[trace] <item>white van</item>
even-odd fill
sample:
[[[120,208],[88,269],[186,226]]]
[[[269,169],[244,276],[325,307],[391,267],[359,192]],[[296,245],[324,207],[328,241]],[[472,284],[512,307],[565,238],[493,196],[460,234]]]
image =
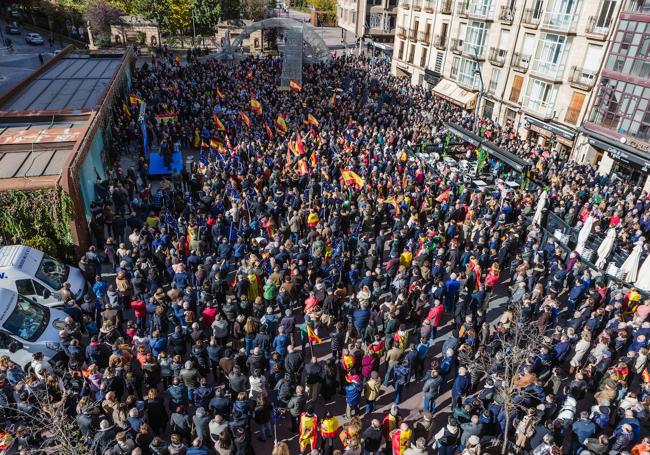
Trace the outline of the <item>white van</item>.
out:
[[[65,282],[70,282],[71,290],[77,299],[81,299],[85,293],[87,284],[81,271],[77,268],[68,266],[38,250],[22,245],[0,247],[0,288],[8,289],[31,299],[38,303],[48,306],[54,306],[61,305],[61,300],[58,292]]]
[[[0,289],[0,356],[7,355],[16,363],[22,367],[26,367],[31,363],[33,353],[42,352],[47,360],[52,359],[62,351],[59,341],[59,332],[64,328],[66,313],[60,310],[49,308],[34,302],[27,298],[7,289]]]

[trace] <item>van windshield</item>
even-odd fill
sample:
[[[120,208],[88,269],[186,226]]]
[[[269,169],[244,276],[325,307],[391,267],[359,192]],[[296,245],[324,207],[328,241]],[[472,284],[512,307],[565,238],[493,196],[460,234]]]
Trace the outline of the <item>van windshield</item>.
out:
[[[47,255],[44,255],[42,260],[36,273],[36,277],[44,282],[54,290],[58,290],[62,288],[63,284],[68,278],[69,270],[68,266],[59,262],[53,258]]]
[[[36,341],[41,335],[46,328],[49,321],[49,312],[46,308],[31,301],[18,294],[16,306],[11,314],[2,325],[8,332],[27,341]]]

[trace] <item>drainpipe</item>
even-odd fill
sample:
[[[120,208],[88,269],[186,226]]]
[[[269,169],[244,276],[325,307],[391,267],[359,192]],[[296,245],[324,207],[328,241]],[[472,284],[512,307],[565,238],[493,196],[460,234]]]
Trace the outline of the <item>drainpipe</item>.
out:
[[[505,93],[506,92],[507,84],[512,68],[511,64],[514,57],[514,53],[517,48],[518,40],[521,29],[522,29],[521,22],[525,10],[529,0],[525,0],[524,2],[519,21],[519,25],[516,30],[515,38],[514,42],[514,46],[512,46],[512,51],[508,63],[508,67],[506,75],[506,82],[503,87],[499,100],[499,111],[497,119],[500,123],[503,106]],[[514,17],[513,18],[513,24],[515,24]]]
[[[433,47],[432,42],[435,37],[436,33],[435,34],[436,29],[437,19],[439,14],[437,12],[433,12],[433,21],[431,31],[432,29],[429,45],[429,49],[425,66],[423,69],[423,71],[430,68],[430,61],[432,53],[437,52],[433,50],[434,46]],[[438,11],[439,3],[444,0],[437,0],[435,3],[435,10]],[[446,55],[446,50],[445,53]]]

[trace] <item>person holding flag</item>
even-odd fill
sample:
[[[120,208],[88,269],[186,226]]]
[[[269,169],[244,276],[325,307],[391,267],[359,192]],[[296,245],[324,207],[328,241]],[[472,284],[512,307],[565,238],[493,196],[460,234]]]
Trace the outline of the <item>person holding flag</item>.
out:
[[[309,113],[307,116],[307,120],[308,124],[313,125],[311,126],[319,127],[319,123],[315,116],[313,114]]]
[[[410,447],[411,443],[412,435],[412,431],[408,424],[402,421],[398,429],[393,430],[390,434],[391,446],[393,455],[404,455],[406,449]]]
[[[344,168],[345,169],[341,169],[341,177],[343,181],[346,185],[355,185],[359,189],[363,188],[365,183],[363,179],[359,175],[352,171]]]
[[[320,424],[320,433],[322,438],[321,449],[323,453],[331,455],[333,452],[333,446],[340,429],[340,425],[337,417],[333,415],[331,411],[327,410]]]
[[[302,86],[300,83],[293,79],[291,79],[289,83],[289,88],[294,91],[297,92],[301,92],[302,88]]]
[[[213,113],[213,118],[217,131],[225,131],[225,127],[224,125],[217,116],[216,113]]]
[[[251,127],[251,123],[249,118],[244,111],[240,111],[240,113],[243,123],[249,128]]]
[[[299,428],[298,430],[300,454],[307,454],[314,450],[318,447],[318,443],[319,427],[320,423],[318,417],[315,413],[312,405],[308,405],[306,411],[301,413],[299,420]]]
[[[285,118],[282,114],[278,114],[277,118],[276,119],[276,127],[277,131],[284,135],[288,132],[288,129]]]
[[[262,115],[262,107],[260,101],[256,99],[251,99],[249,104],[252,111],[256,113],[258,115]]]

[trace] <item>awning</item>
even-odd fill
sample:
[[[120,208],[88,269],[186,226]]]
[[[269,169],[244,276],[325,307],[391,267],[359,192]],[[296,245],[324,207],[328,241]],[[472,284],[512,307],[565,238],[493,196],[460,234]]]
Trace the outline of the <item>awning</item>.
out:
[[[561,126],[553,124],[549,122],[545,122],[532,117],[526,117],[526,121],[539,127],[545,130],[553,133],[557,135],[565,138],[571,141],[573,141],[575,137],[575,132]]]
[[[465,90],[452,81],[444,79],[440,81],[433,89],[434,93],[442,98],[467,110],[474,109],[476,103],[477,93]]]
[[[499,160],[503,162],[518,172],[523,172],[526,168],[531,166],[530,163],[522,159],[516,155],[502,148],[501,148],[489,141],[485,140],[482,144],[482,146],[490,155]]]
[[[646,173],[650,172],[650,161],[634,152],[634,149],[622,143],[618,143],[613,139],[585,128],[580,128],[579,130],[587,135],[588,143],[593,146],[606,152],[614,159],[632,166]]]
[[[469,130],[457,124],[449,122],[447,125],[451,132],[465,141],[475,146],[475,147],[479,147],[483,141],[483,139]]]

